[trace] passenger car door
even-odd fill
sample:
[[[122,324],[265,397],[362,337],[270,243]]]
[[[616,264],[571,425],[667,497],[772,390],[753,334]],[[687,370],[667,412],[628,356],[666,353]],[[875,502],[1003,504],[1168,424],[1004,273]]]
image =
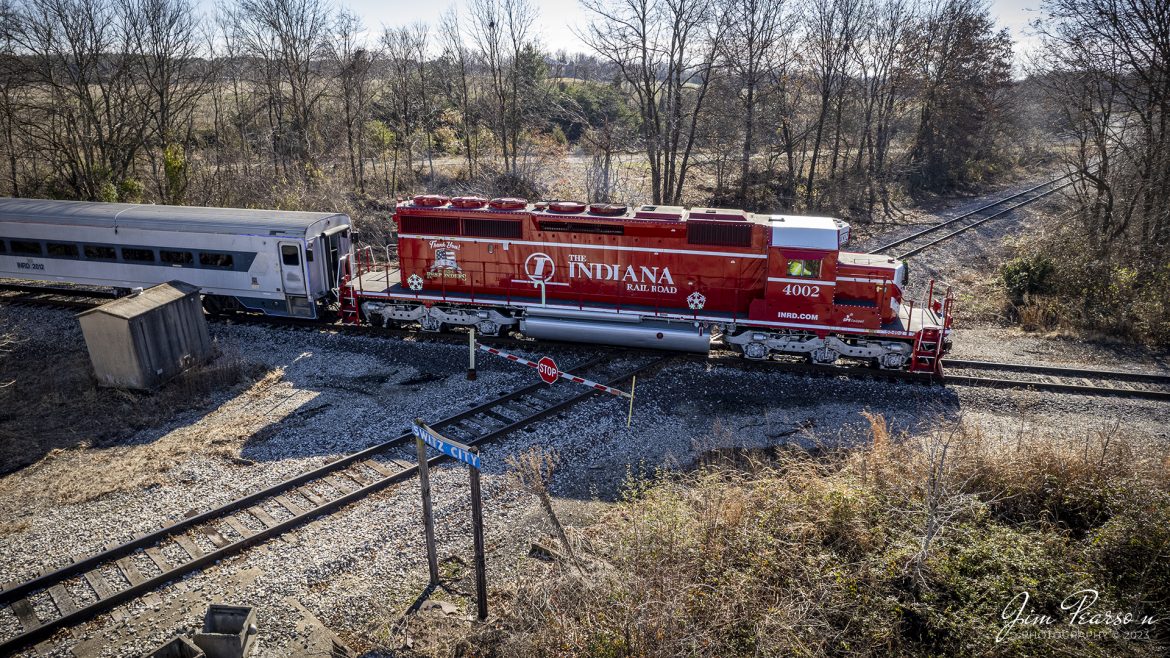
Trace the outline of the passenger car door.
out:
[[[283,288],[286,294],[302,295],[307,292],[300,244],[292,242],[280,242],[279,247]]]

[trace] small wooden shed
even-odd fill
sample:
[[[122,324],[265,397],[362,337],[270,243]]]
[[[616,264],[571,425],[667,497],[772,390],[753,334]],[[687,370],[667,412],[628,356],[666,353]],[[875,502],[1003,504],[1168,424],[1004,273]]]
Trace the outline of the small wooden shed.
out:
[[[211,355],[211,343],[197,287],[178,281],[171,281],[80,313],[78,317],[99,385],[145,390],[154,389],[191,366],[205,362]]]

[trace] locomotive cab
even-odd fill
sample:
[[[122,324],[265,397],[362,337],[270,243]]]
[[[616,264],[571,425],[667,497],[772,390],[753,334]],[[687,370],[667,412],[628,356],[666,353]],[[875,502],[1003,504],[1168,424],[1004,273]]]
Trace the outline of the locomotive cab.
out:
[[[764,296],[753,303],[751,314],[753,319],[799,324],[806,323],[810,329],[827,324],[832,320],[836,292],[839,248],[848,240],[849,225],[838,218],[774,215],[769,218],[770,234],[767,277]]]

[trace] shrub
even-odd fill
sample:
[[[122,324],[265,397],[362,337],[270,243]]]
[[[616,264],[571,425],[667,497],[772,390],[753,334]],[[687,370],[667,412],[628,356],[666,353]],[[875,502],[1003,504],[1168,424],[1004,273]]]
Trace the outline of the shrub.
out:
[[[817,455],[782,450],[769,462],[744,470],[722,464],[633,484],[637,489],[592,526],[577,534],[587,572],[555,567],[532,569],[509,591],[499,621],[467,638],[468,654],[480,656],[664,656],[849,655],[855,656],[1018,655],[1159,655],[1157,646],[1098,631],[1062,640],[1016,631],[1000,636],[1013,597],[1028,591],[1032,612],[1067,620],[1060,601],[1080,589],[1091,586],[1100,592],[1099,610],[1158,612],[1150,607],[1170,596],[1170,465],[1153,442],[1115,432],[1100,432],[1072,443],[1037,435],[1008,444],[963,425],[942,423],[919,441],[890,436],[881,417],[872,416],[872,444],[854,451]],[[933,541],[924,541],[924,531],[937,527]]]

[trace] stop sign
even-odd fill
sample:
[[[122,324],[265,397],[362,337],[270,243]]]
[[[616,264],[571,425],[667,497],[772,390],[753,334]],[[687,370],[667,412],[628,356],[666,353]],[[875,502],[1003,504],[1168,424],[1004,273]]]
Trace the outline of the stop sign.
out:
[[[537,366],[538,374],[545,383],[552,384],[559,378],[560,372],[552,357],[544,356],[538,361]]]

